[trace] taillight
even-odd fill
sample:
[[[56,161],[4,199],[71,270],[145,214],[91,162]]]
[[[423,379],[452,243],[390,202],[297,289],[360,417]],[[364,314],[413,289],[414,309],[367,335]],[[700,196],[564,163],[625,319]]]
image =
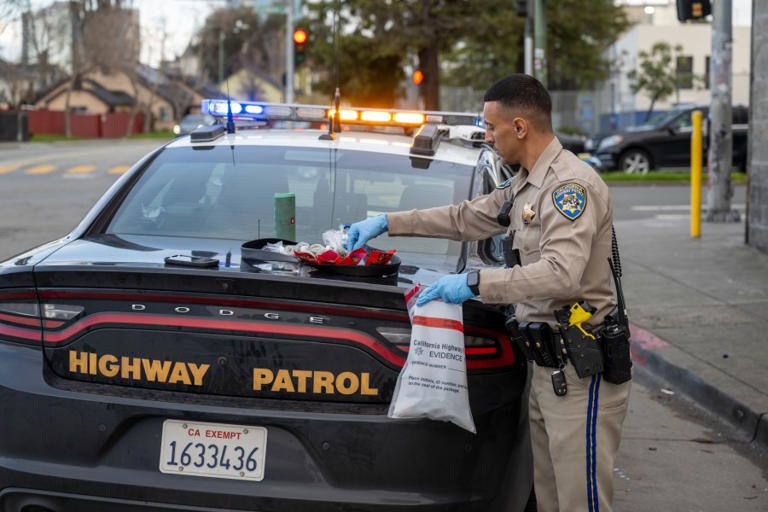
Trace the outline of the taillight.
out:
[[[377,327],[376,329],[379,334],[392,344],[400,346],[403,345],[410,345],[411,328],[389,327]]]
[[[7,314],[24,317],[30,317],[39,318],[39,310],[37,302],[31,303],[9,303],[0,303],[0,314]]]
[[[43,316],[46,320],[63,321],[65,322],[77,318],[84,310],[83,306],[66,305],[56,304],[42,304],[42,310]]]
[[[0,294],[0,341],[38,345],[41,341],[41,322],[38,305],[34,292],[16,292],[12,293],[4,292]]]
[[[376,329],[378,333],[388,341],[406,351],[410,345],[411,328],[395,327],[383,326]],[[489,337],[470,334],[465,334],[465,348],[495,348],[499,345],[496,339]],[[474,352],[467,350],[468,356]],[[481,353],[489,353],[485,351]]]

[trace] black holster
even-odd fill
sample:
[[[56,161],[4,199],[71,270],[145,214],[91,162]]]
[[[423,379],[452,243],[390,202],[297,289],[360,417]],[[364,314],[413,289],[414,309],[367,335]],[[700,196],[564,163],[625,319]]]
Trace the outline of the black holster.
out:
[[[620,384],[629,381],[632,377],[631,369],[632,365],[630,350],[630,335],[628,327],[618,322],[610,320],[606,323],[600,337],[600,341],[603,353],[604,365],[603,378],[608,382],[615,384]]]
[[[526,322],[518,323],[512,315],[507,318],[506,325],[507,331],[511,340],[523,354],[528,361],[533,361],[538,365],[543,367],[558,368],[562,366],[563,362],[558,348],[557,337],[550,326],[543,322]]]
[[[512,231],[511,233],[501,239],[503,253],[505,264],[508,268],[512,268],[521,265],[520,254],[518,249],[512,249],[516,232]]]

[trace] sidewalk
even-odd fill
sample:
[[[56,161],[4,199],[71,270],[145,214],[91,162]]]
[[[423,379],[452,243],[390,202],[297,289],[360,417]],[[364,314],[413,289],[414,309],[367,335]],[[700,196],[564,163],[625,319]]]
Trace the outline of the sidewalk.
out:
[[[702,223],[702,238],[695,240],[689,237],[689,219],[683,215],[659,215],[654,218],[617,221],[616,226],[624,275],[623,285],[632,324],[634,362],[666,380],[675,391],[688,394],[703,406],[733,423],[748,439],[768,447],[768,311],[768,255],[744,245],[744,223],[722,224]]]

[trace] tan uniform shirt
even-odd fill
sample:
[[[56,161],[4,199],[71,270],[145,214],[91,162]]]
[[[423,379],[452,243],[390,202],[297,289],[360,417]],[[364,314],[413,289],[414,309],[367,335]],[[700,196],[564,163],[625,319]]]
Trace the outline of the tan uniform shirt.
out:
[[[456,205],[387,214],[389,235],[422,236],[467,241],[484,239],[504,232],[505,228],[498,224],[496,217],[502,203],[514,193],[515,199],[510,215],[511,223],[508,231],[516,231],[513,248],[520,250],[521,266],[480,270],[480,299],[489,303],[517,303],[517,320],[555,322],[552,311],[580,300],[585,300],[598,309],[589,324],[598,324],[614,305],[610,270],[612,209],[608,187],[596,172],[553,138],[529,173],[524,169],[507,185],[488,194]],[[533,211],[532,218],[523,219],[525,209]]]

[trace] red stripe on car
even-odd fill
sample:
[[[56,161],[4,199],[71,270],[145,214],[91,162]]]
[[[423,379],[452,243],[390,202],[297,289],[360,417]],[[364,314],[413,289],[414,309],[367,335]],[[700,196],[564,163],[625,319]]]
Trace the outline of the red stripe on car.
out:
[[[2,334],[25,339],[37,341],[41,341],[41,336],[40,332],[22,328],[17,328],[6,325],[0,324],[0,334]]]
[[[39,319],[32,318],[13,315],[0,314],[0,321],[9,322],[36,327],[40,327],[41,323]]]

